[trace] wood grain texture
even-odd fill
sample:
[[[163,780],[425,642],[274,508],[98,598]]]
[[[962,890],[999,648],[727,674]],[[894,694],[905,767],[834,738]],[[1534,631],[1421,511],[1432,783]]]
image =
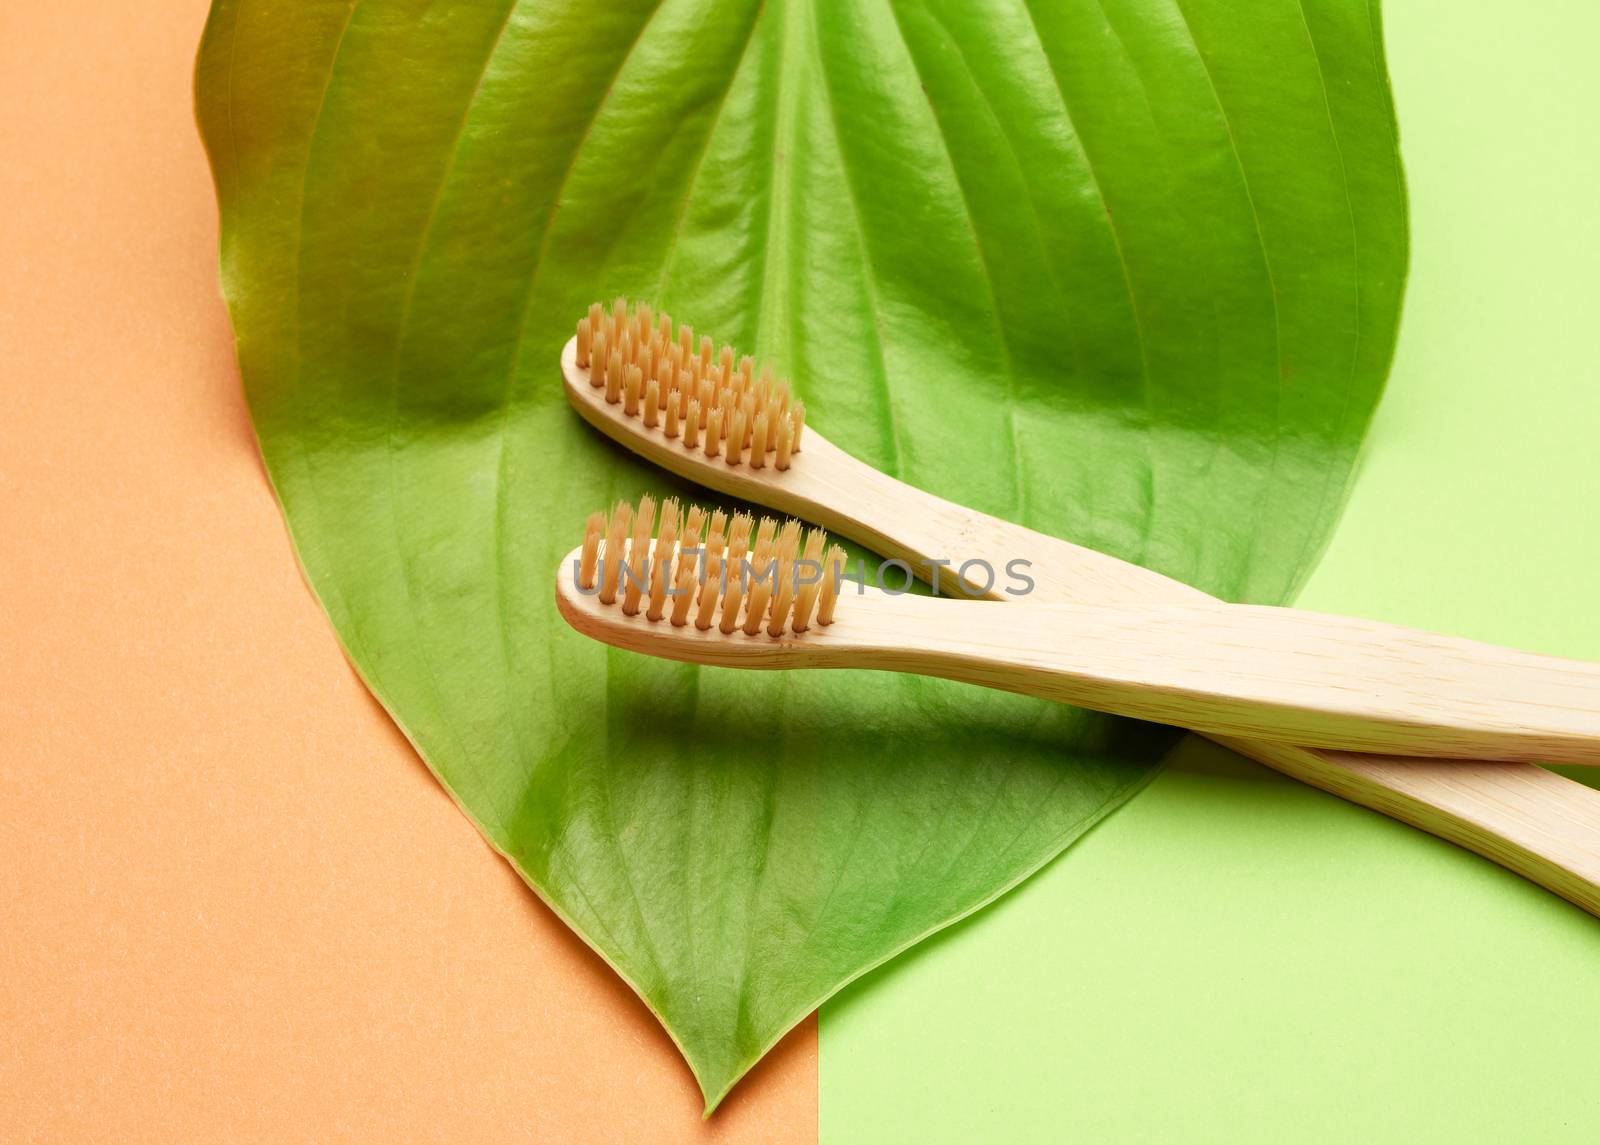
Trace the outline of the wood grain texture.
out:
[[[1258,738],[1334,749],[1459,759],[1600,763],[1600,665],[1551,657],[1380,623],[1289,609],[1208,602],[1128,605],[1040,604],[1024,609],[998,607],[995,602],[916,596],[845,582],[836,624],[773,636],[672,622],[602,602],[595,582],[587,593],[576,583],[581,549],[572,551],[557,571],[557,605],[571,625],[592,638],[629,650],[689,662],[747,668],[858,668],[936,676],[1223,736]],[[601,551],[600,560],[623,565],[627,557]],[[645,569],[657,563],[653,544]],[[756,616],[769,614],[765,596]]]
[[[560,364],[570,403],[592,426],[644,458],[699,484],[815,523],[938,578],[944,591],[959,591],[953,566],[929,562],[980,559],[999,569],[1017,557],[1031,561],[1036,590],[1025,598],[1032,606],[1071,602],[1111,605],[1206,602],[1212,597],[1143,568],[935,497],[879,472],[832,445],[813,428],[806,429],[803,446],[788,470],[732,465],[689,448],[608,404],[577,363],[575,339],[565,346]],[[1600,914],[1600,792],[1526,762],[1443,762],[1331,750],[1277,740],[1218,733],[1219,742],[1295,778],[1398,819],[1471,850],[1518,873],[1595,914]],[[1004,600],[998,587],[985,595]]]

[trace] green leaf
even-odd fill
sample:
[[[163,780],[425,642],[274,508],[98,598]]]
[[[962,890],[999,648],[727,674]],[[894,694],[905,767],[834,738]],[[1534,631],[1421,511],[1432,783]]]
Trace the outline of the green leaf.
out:
[[[1405,262],[1404,202],[1375,7],[1364,0],[1078,0],[1050,4],[665,0],[657,6],[523,0],[217,0],[197,64],[197,105],[223,212],[223,278],[261,447],[307,575],[361,674],[489,841],[641,993],[683,1049],[712,1107],[783,1032],[850,979],[1005,892],[1137,790],[1174,733],[942,682],[860,673],[764,674],[694,669],[608,651],[567,631],[552,607],[552,571],[590,511],[621,495],[682,489],[588,431],[563,404],[557,351],[587,303],[623,292],[642,297],[789,370],[821,429],[846,448],[928,490],[1139,561],[1229,597],[1283,601],[1302,578],[1333,522],[1393,348]]]

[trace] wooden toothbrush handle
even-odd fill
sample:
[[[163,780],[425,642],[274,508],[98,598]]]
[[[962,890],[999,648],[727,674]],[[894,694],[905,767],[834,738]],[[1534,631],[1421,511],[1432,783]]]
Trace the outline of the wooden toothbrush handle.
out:
[[[1218,736],[1218,743],[1301,781],[1399,820],[1485,857],[1600,917],[1600,792],[1533,764],[1504,762],[1455,763],[1317,749],[1275,741]],[[1210,598],[1192,587],[1116,559],[934,497],[874,470],[809,431],[804,454],[786,474],[765,471],[737,494],[762,504],[795,513],[887,555],[920,559],[919,574],[927,570],[927,558],[987,560],[1003,573],[1007,561],[1020,557],[1034,562],[1036,585],[1032,595],[1002,598],[1021,602],[1186,601]],[[672,467],[695,480],[708,483],[699,467]]]
[[[850,621],[826,632],[829,662],[941,676],[1222,736],[1271,740],[1332,749],[1451,759],[1600,763],[1600,666],[1378,623],[1288,609],[1231,605],[1215,601],[1173,604],[1042,604],[1019,608],[873,592],[847,601]]]
[[[1499,762],[1445,761],[1339,752],[1217,736],[1216,742],[1306,783],[1389,816],[1473,852],[1557,894],[1591,914],[1600,917],[1600,792],[1537,765]]]

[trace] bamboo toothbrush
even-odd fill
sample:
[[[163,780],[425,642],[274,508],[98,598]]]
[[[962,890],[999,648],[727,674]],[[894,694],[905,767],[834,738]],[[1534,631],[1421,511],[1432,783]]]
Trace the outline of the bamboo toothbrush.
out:
[[[1002,567],[1013,558],[1028,559],[1037,585],[1027,600],[1110,604],[1204,602],[1211,599],[1194,588],[1137,566],[980,513],[912,488],[854,459],[806,426],[804,407],[748,359],[714,347],[642,305],[631,312],[621,299],[611,310],[593,306],[562,353],[566,393],[580,414],[609,437],[681,476],[726,493],[808,519],[925,572],[933,554],[958,554]],[[1489,858],[1600,915],[1600,793],[1544,769],[1524,764],[1446,762],[1318,750],[1276,741],[1221,737],[1219,742],[1310,784],[1388,814]],[[784,455],[780,431],[758,468],[750,463],[755,387],[767,379],[767,437],[772,438],[772,397],[788,402],[788,454]],[[733,465],[724,444],[732,394],[744,415],[747,442]],[[933,566],[943,589],[956,592],[960,580],[950,567]],[[706,432],[714,413],[719,427],[715,446]],[[997,588],[981,595],[1003,598]]]
[[[652,543],[657,506],[647,494],[636,509],[620,503],[609,520],[593,514],[582,545],[568,556],[557,576],[558,605],[572,627],[610,645],[671,659],[746,668],[870,668],[938,676],[1220,735],[1266,739],[1339,749],[1443,757],[1600,763],[1600,665],[1545,657],[1461,639],[1282,608],[1244,607],[1215,602],[1119,605],[1048,604],[1008,609],[992,602],[916,596],[841,581],[843,550],[831,549],[824,567],[823,530],[813,528],[803,541],[801,524],[762,518],[751,543],[748,518],[739,518],[731,541],[713,520],[704,547],[678,543],[679,509],[674,500],[662,507],[661,536]],[[839,624],[832,623],[842,588],[849,595]]]

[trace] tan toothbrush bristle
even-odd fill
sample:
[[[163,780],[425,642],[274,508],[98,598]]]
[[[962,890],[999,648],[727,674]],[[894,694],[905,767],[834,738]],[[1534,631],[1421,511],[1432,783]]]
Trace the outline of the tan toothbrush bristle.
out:
[[[777,586],[772,599],[767,631],[770,636],[780,636],[785,629],[795,593],[795,562],[798,558],[801,533],[801,524],[792,519],[785,523],[778,537],[776,548],[776,574]]]
[[[735,513],[730,529],[727,560],[730,565],[736,565],[745,558],[748,552],[749,541],[753,523],[753,516],[746,512]]]
[[[680,431],[679,391],[675,388],[668,393],[665,403],[665,414],[663,430],[665,436],[669,439],[675,439],[679,437]]]
[[[777,562],[769,561],[762,572],[751,576],[746,587],[745,612],[741,628],[746,636],[754,636],[763,630],[769,608],[776,595],[777,587]]]
[[[764,467],[766,458],[766,443],[768,424],[768,414],[763,411],[756,416],[752,433],[750,464],[753,469],[759,469]]]
[[[641,499],[634,517],[626,564],[623,572],[624,614],[631,616],[638,613],[640,597],[647,587],[649,571],[648,560],[650,539],[655,520],[655,502],[653,497],[647,494]]]
[[[629,365],[624,367],[624,376],[623,399],[624,411],[629,417],[638,413],[640,408],[642,373],[636,365]]]
[[[841,546],[835,545],[830,548],[824,571],[824,575],[820,593],[817,614],[818,625],[826,626],[832,623],[840,591],[841,579],[846,554]]]
[[[793,424],[790,418],[784,417],[779,420],[776,447],[775,467],[780,471],[789,469],[791,461],[794,437]]]
[[[655,621],[661,618],[672,571],[672,562],[676,544],[680,513],[679,503],[676,498],[669,498],[662,505],[656,542],[652,550],[653,555],[649,589],[649,606],[646,613],[648,619]]]
[[[781,575],[792,577],[793,567],[800,554],[803,526],[798,520],[791,518],[785,521],[778,534],[775,547],[776,558],[780,565]]]
[[[776,565],[772,557],[772,540],[758,538],[756,552],[751,564],[751,572],[745,619],[742,626],[745,635],[754,636],[759,630],[766,611],[766,607],[774,588],[773,581],[776,577]]]
[[[705,518],[704,510],[698,506],[691,505],[685,515],[677,560],[677,571],[674,575],[674,584],[685,566],[698,567],[700,553],[701,533]]]
[[[708,458],[714,458],[718,456],[721,441],[723,412],[721,408],[713,408],[710,412],[705,429],[705,453]]]
[[[726,575],[724,570],[719,570],[717,577],[709,577],[701,587],[694,623],[697,630],[704,631],[710,628],[715,619],[717,605],[722,596],[722,590],[719,582]]]
[[[648,428],[654,428],[658,425],[660,418],[660,388],[657,380],[651,379],[645,387],[643,407],[643,424]]]
[[[697,399],[691,399],[688,406],[688,412],[683,428],[683,442],[686,449],[698,448],[701,431],[700,418],[700,405]]]
[[[625,541],[631,521],[632,507],[626,502],[618,502],[610,519],[606,533],[599,599],[606,605],[614,603],[621,565],[624,559]]]
[[[578,588],[597,594],[604,605],[620,603],[623,614],[649,624],[667,620],[677,628],[692,622],[702,633],[716,624],[722,633],[777,637],[806,631],[819,595],[818,567],[825,542],[822,529],[805,530],[798,520],[755,519],[748,513],[710,512],[696,505],[683,509],[675,497],[660,504],[658,533],[652,543],[651,528],[658,518],[655,498],[645,494],[635,507],[620,501],[610,515],[596,513],[587,518],[576,578]],[[701,548],[702,529],[708,534]]]
[[[662,565],[652,555],[648,572],[649,582],[649,593],[647,606],[645,612],[647,619],[654,621],[660,620],[665,606],[667,581],[671,574],[670,566]]]
[[[588,368],[591,364],[592,337],[590,321],[587,316],[578,320],[576,328],[576,364],[582,368]]]
[[[778,535],[777,544],[777,554],[779,559],[785,562],[792,563],[799,553],[803,525],[799,521],[791,518],[784,523]]]
[[[752,564],[759,571],[770,558],[778,526],[777,520],[769,517],[763,517],[757,526],[752,546]]]
[[[722,594],[722,602],[718,628],[724,635],[731,635],[737,627],[738,616],[743,595],[743,582],[740,576],[730,576],[726,588]]]
[[[605,381],[605,399],[610,404],[617,404],[621,399],[623,380],[623,362],[621,350],[614,347],[609,353]]]
[[[694,602],[694,589],[696,582],[696,570],[692,564],[681,569],[674,584],[674,594],[670,622],[674,627],[683,627],[687,622],[689,611]]]
[[[685,518],[685,537],[691,545],[697,545],[706,520],[705,510],[700,505],[690,506]]]
[[[702,563],[702,577],[709,579],[719,579],[722,573],[726,542],[724,530],[713,522],[706,541],[704,559]]]
[[[797,589],[791,628],[797,633],[806,631],[810,624],[812,615],[826,571],[822,564],[823,553],[826,537],[824,530],[815,527],[808,532],[801,565],[805,575],[796,579],[805,581]]]
[[[579,587],[591,591],[596,585],[596,572],[599,547],[606,528],[606,516],[602,513],[597,512],[589,515],[586,522],[578,580]]]
[[[703,449],[708,458],[722,457],[728,465],[788,470],[801,450],[805,414],[803,404],[794,398],[789,380],[777,377],[771,363],[762,363],[683,324],[675,326],[670,316],[642,302],[630,306],[625,298],[617,298],[609,308],[594,303],[576,325],[575,359],[593,387],[602,391],[608,404],[622,406],[621,415],[639,419],[642,430],[659,431],[666,441],[679,441],[685,450]],[[691,405],[697,409],[697,427],[688,427]]]
[[[793,574],[789,571],[793,566],[780,563],[778,577],[778,590],[772,601],[769,618],[766,629],[769,636],[778,637],[784,633],[794,597]]]
[[[594,343],[589,347],[589,384],[597,390],[605,389],[605,377],[606,365],[610,365],[611,357],[611,336],[603,330],[594,335]]]
[[[661,509],[660,524],[656,536],[672,545],[676,542],[680,525],[687,522],[678,497],[669,497],[663,503]],[[691,506],[691,510],[697,507]]]
[[[609,336],[602,328],[593,338],[591,356],[592,363],[590,377],[590,385],[595,388],[604,388],[610,352]]]

